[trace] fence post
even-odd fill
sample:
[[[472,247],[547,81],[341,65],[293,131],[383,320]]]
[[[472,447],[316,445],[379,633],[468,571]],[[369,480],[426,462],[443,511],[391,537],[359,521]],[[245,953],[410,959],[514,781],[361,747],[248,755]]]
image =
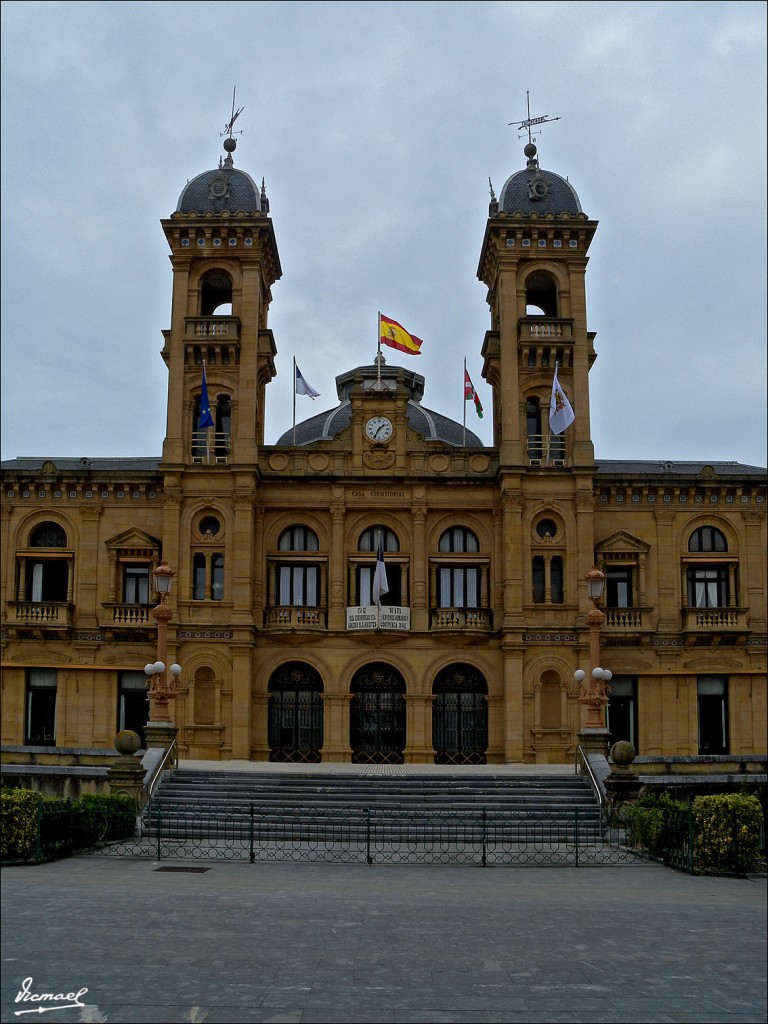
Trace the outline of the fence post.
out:
[[[688,820],[688,867],[689,873],[694,874],[694,839],[693,816],[692,809],[689,805],[687,814]]]
[[[160,861],[161,857],[161,830],[162,808],[159,804],[157,811],[157,860]]]
[[[250,843],[250,863],[254,863],[255,859],[254,844],[254,805],[250,803],[249,839]]]
[[[579,867],[579,810],[578,807],[574,809],[574,825],[575,847],[575,866]]]
[[[487,864],[487,811],[485,807],[483,807],[482,812],[482,865],[484,868]]]
[[[371,815],[370,808],[365,808],[366,818],[366,857],[368,865],[372,864],[371,847]]]

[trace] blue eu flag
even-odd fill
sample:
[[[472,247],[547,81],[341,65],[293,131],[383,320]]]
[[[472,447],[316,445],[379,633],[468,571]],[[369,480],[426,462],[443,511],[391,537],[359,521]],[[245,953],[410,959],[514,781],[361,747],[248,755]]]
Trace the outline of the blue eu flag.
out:
[[[211,413],[210,404],[208,395],[205,366],[203,365],[202,387],[200,399],[199,415],[198,419],[197,428],[199,430],[214,426],[214,420]]]

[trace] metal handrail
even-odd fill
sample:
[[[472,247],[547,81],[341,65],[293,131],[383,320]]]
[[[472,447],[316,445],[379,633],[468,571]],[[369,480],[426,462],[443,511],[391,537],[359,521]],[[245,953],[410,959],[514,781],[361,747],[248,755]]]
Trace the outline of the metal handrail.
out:
[[[170,745],[165,751],[163,756],[148,779],[145,778],[144,789],[146,799],[144,803],[150,803],[156,788],[160,781],[164,772],[168,767],[175,767],[178,763],[178,750],[175,738]]]
[[[581,744],[578,744],[576,750],[575,773],[579,775],[579,757],[588,775],[594,793],[598,800],[600,806],[601,812],[607,809],[607,797],[604,790],[600,785],[589,761],[586,753]]]

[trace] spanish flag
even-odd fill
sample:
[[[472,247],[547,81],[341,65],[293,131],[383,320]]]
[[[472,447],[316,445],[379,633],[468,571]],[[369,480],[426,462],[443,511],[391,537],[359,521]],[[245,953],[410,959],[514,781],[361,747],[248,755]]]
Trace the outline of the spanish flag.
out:
[[[416,355],[420,354],[420,348],[423,343],[422,340],[410,334],[397,322],[379,313],[380,327],[380,343],[408,354]]]

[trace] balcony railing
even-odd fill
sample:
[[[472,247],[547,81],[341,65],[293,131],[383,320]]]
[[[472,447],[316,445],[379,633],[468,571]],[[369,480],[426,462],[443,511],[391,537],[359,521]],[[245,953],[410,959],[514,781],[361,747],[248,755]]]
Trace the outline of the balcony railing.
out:
[[[564,340],[570,342],[573,336],[573,321],[569,319],[553,319],[541,317],[522,318],[519,322],[519,335],[520,341],[535,340]]]
[[[48,625],[62,627],[71,625],[73,606],[67,602],[56,602],[46,601],[36,602],[18,601],[9,603],[11,609],[15,610],[15,619],[16,623]]]
[[[227,464],[229,457],[230,434],[223,432],[210,432],[206,430],[192,432],[192,456],[194,464]]]
[[[711,633],[726,631],[731,632],[746,631],[748,627],[748,610],[739,608],[684,608],[683,613],[683,629],[689,631]]]
[[[463,629],[490,630],[492,625],[490,609],[463,608],[442,608],[431,611],[431,630],[450,630]]]
[[[145,625],[151,623],[151,606],[122,603],[112,606],[112,619],[113,623],[121,625]]]
[[[239,341],[239,331],[240,321],[238,317],[186,317],[185,322],[185,335],[188,340],[197,339],[216,339],[225,338],[232,341]]]
[[[604,628],[618,631],[642,629],[644,625],[643,618],[643,610],[634,608],[604,608],[605,619]]]
[[[565,441],[558,435],[530,434],[527,438],[527,452],[529,465],[533,466],[556,467],[561,467],[565,465]]]
[[[324,608],[306,606],[275,606],[266,609],[265,618],[265,628],[289,629],[304,628],[326,628],[326,613]]]

